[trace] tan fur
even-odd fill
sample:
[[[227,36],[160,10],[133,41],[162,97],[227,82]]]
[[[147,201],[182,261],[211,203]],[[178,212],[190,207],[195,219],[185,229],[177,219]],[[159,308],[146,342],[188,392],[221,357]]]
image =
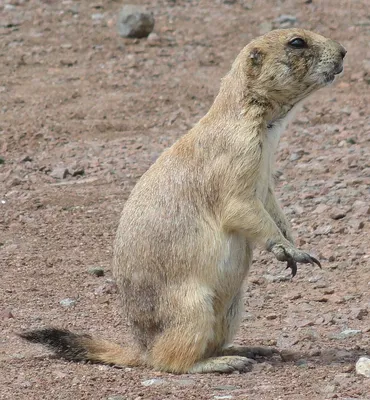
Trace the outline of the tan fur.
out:
[[[274,194],[273,176],[274,168],[274,156],[280,135],[300,102],[313,92],[329,83],[340,72],[345,51],[341,45],[314,33],[299,29],[273,31],[253,41],[240,52],[230,71],[222,80],[220,91],[207,115],[192,129],[159,157],[155,163],[140,179],[125,205],[121,218],[114,246],[113,272],[122,296],[123,307],[131,328],[132,336],[140,355],[133,359],[127,352],[100,342],[89,347],[90,359],[124,365],[145,364],[159,370],[177,373],[206,372],[226,372],[249,369],[252,364],[247,356],[260,351],[246,348],[229,348],[230,344],[238,328],[242,309],[241,295],[243,282],[251,265],[253,248],[257,243],[272,252],[279,260],[287,261],[289,267],[298,262],[317,262],[311,256],[295,248],[290,227]],[[304,38],[308,48],[297,49],[288,44],[295,37]]]
[[[140,352],[134,348],[128,347],[122,347],[112,342],[105,340],[94,338],[87,339],[85,338],[81,338],[78,344],[86,350],[86,359],[90,361],[94,362],[131,367],[141,365],[142,361],[140,356]]]

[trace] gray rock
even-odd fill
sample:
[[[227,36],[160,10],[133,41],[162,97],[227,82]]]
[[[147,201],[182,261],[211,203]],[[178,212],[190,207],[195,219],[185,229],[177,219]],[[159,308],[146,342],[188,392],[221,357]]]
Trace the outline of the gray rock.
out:
[[[296,161],[300,159],[300,157],[301,159],[304,153],[302,152],[298,152],[296,153],[292,153],[289,158],[290,161]]]
[[[298,367],[305,368],[309,365],[308,364],[307,360],[303,359],[300,359],[296,361],[296,364]]]
[[[106,399],[109,400],[126,400],[127,398],[123,396],[119,395],[112,395],[114,396],[110,396]]]
[[[16,10],[17,7],[15,5],[9,4],[5,4],[4,7],[4,11],[12,11]]]
[[[102,13],[95,13],[91,15],[92,20],[98,21],[104,19],[104,14]]]
[[[297,23],[297,19],[295,16],[291,15],[281,15],[273,21],[273,22],[283,28],[287,28],[292,27]]]
[[[308,280],[308,282],[313,283],[315,283],[322,279],[322,277],[320,276],[312,276],[314,277],[310,277]]]
[[[217,395],[212,398],[220,400],[225,399],[225,400],[227,399],[231,399],[234,397],[231,395]]]
[[[107,294],[114,294],[118,292],[118,290],[117,286],[113,280],[107,279],[105,283],[94,290],[95,295],[99,295],[99,296]]]
[[[69,173],[68,169],[60,166],[55,168],[51,171],[50,176],[57,179],[65,179]]]
[[[331,335],[331,338],[334,339],[344,339],[348,338],[361,334],[362,332],[361,330],[347,329],[337,334],[335,334]]]
[[[320,226],[312,233],[316,236],[320,236],[327,235],[332,232],[332,226],[330,225],[323,225],[325,226]]]
[[[141,382],[142,385],[147,387],[150,386],[157,386],[165,384],[167,382],[163,379],[158,379],[154,378],[152,379],[146,380]]]
[[[99,277],[104,276],[105,272],[103,268],[99,267],[92,267],[94,268],[90,268],[88,271],[89,274]]]
[[[14,316],[10,309],[7,309],[0,311],[0,320],[4,320],[12,318],[14,318]]]
[[[79,4],[71,4],[67,10],[69,12],[73,15],[78,15],[79,13],[79,8],[80,8]]]
[[[356,373],[364,376],[370,378],[370,358],[368,357],[362,356],[364,357],[360,357],[356,364]]]
[[[134,38],[140,38],[147,37],[152,31],[154,27],[155,22],[153,14],[144,7],[142,6],[130,5],[126,5],[122,8],[118,17],[117,26],[118,33],[121,37]]]
[[[334,208],[330,213],[330,217],[335,220],[337,220],[341,219],[345,217],[347,213],[345,210],[342,210],[338,208]]]
[[[10,356],[13,359],[19,359],[17,360],[25,359],[25,355],[21,353],[15,353]]]
[[[341,399],[342,400],[366,400],[364,397],[363,399],[356,397],[357,398],[350,397],[346,397]]]
[[[69,307],[73,306],[77,304],[77,301],[73,299],[69,298],[67,298],[62,300],[58,303],[64,307]]]
[[[367,309],[363,308],[353,308],[351,311],[351,317],[354,319],[362,320],[363,318],[364,317],[368,315],[368,313]]]

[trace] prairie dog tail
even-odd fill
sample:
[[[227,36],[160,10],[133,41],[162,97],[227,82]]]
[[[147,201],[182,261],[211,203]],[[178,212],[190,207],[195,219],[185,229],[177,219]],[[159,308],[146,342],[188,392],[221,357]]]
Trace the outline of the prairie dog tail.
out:
[[[43,344],[53,350],[58,357],[73,361],[89,361],[97,363],[101,363],[120,366],[137,366],[142,364],[139,352],[132,348],[124,348],[115,343],[100,339],[94,338],[86,334],[78,334],[65,330],[53,328],[48,328],[44,329],[31,331],[19,334],[20,337],[34,343],[38,343]]]

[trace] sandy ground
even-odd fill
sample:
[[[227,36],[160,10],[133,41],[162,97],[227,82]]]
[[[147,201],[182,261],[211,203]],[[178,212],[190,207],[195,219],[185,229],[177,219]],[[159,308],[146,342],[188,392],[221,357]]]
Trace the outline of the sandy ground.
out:
[[[115,20],[122,3],[118,1],[5,0],[0,2],[0,304],[0,399],[128,399],[251,399],[255,400],[370,399],[370,379],[355,374],[354,364],[361,355],[370,355],[370,190],[370,15],[368,1],[291,1],[149,0],[145,2],[153,11],[156,19],[155,34],[150,40],[127,40],[117,36]],[[285,210],[292,222],[299,246],[320,258],[324,269],[300,265],[297,277],[291,281],[284,266],[267,253],[257,252],[245,293],[246,313],[236,342],[250,345],[273,345],[282,350],[293,352],[285,361],[278,359],[260,360],[252,372],[246,374],[179,376],[158,373],[145,369],[119,369],[98,365],[69,363],[52,357],[45,349],[21,341],[15,334],[23,330],[53,325],[120,341],[125,328],[120,316],[117,294],[111,281],[112,243],[121,210],[135,182],[161,152],[192,126],[208,109],[218,89],[220,80],[241,48],[253,37],[281,25],[276,19],[285,13],[296,17],[295,25],[314,30],[340,41],[348,50],[344,75],[329,88],[321,91],[308,101],[282,139],[278,156],[279,180],[277,190]],[[106,275],[97,278],[88,272],[93,267],[103,267]]]

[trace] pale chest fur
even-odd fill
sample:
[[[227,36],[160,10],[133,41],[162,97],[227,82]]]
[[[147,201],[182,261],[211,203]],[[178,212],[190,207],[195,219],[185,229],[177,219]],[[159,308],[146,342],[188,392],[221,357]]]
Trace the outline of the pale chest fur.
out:
[[[285,117],[275,122],[269,126],[265,134],[265,139],[263,143],[259,177],[257,184],[257,197],[264,203],[265,203],[267,196],[269,186],[273,179],[273,175],[275,168],[275,159],[278,146],[282,132],[285,130],[288,124],[294,116],[296,108],[295,106],[293,109],[289,111]]]

